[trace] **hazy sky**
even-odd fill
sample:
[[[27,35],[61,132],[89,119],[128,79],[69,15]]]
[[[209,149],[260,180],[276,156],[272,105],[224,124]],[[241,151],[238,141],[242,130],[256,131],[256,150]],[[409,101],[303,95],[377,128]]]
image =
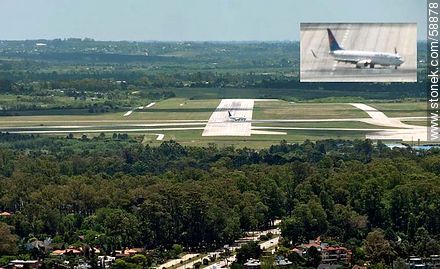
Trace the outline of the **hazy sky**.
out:
[[[299,40],[299,22],[416,22],[418,26],[418,39],[424,39],[426,35],[426,3],[422,0],[228,0],[0,0],[0,39],[29,39],[46,38],[89,37],[99,40],[192,40],[196,41],[207,40],[211,41],[216,40],[224,41],[231,40]]]

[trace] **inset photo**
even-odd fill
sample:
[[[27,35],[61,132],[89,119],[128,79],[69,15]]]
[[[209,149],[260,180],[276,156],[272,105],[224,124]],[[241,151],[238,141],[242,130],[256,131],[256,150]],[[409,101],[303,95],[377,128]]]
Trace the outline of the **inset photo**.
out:
[[[300,82],[417,82],[417,23],[300,23],[301,34],[300,45]]]

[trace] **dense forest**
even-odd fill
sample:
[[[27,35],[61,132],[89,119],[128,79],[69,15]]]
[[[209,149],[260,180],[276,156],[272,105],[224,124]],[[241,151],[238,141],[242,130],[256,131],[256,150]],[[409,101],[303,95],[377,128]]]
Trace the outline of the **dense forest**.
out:
[[[170,249],[178,243],[188,250],[213,250],[238,238],[246,231],[267,227],[276,219],[282,219],[283,246],[289,247],[318,237],[341,244],[353,251],[356,263],[367,259],[373,263],[389,264],[398,257],[406,258],[410,255],[427,256],[440,253],[440,154],[438,150],[391,149],[379,142],[331,140],[298,144],[281,143],[259,151],[247,148],[237,149],[230,147],[220,148],[215,145],[204,147],[184,147],[172,141],[163,142],[159,147],[144,146],[125,136],[101,137],[83,140],[8,134],[0,135],[0,210],[11,213],[11,217],[0,217],[0,255],[17,255],[27,253],[36,256],[45,254],[28,251],[29,241],[50,239],[61,247],[85,244],[96,247],[107,253],[126,247],[144,247],[148,249]]]

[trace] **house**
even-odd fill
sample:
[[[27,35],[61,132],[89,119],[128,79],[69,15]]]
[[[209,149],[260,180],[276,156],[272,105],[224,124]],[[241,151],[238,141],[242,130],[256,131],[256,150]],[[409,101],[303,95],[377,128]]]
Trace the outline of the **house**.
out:
[[[9,262],[6,268],[10,269],[27,268],[32,269],[36,268],[40,268],[42,265],[40,261],[38,260],[13,260]]]
[[[299,248],[303,249],[304,255],[309,248],[314,247],[319,251],[323,250],[322,249],[322,246],[326,246],[326,244],[321,242],[320,236],[314,240],[309,240],[309,243],[305,244],[301,244],[298,248]]]
[[[98,263],[101,269],[102,268],[107,269],[107,268],[111,268],[112,264],[115,262],[116,258],[111,256],[98,256]]]
[[[294,247],[291,251],[296,253],[302,256],[306,255],[309,248],[314,247],[321,253],[322,263],[325,264],[331,264],[340,263],[349,264],[352,259],[352,251],[344,247],[340,246],[331,246],[326,243],[321,242],[320,237],[319,237],[314,240],[310,240],[309,243],[304,244]]]
[[[82,253],[82,251],[74,248],[66,248],[68,249],[60,250],[55,250],[50,254],[55,256],[66,255],[81,255]]]
[[[431,255],[429,258],[429,259],[428,263],[427,263],[430,269],[440,269],[440,255]]]
[[[246,269],[255,269],[260,268],[261,264],[259,260],[258,259],[254,259],[250,258],[252,259],[247,260],[247,262],[243,264],[243,268]]]
[[[410,269],[424,269],[428,267],[426,265],[420,257],[416,257],[412,256],[409,260],[409,264],[408,264]]]
[[[5,211],[4,212],[0,212],[0,217],[8,217],[12,216],[12,213]]]
[[[74,269],[88,269],[93,267],[87,263],[84,262],[79,264],[75,266],[74,265]]]
[[[257,236],[246,236],[248,237],[243,237],[238,239],[234,241],[234,245],[236,245],[240,247],[245,244],[259,240]]]
[[[293,265],[293,263],[286,258],[285,258],[281,256],[277,256],[275,260],[274,265],[280,268],[287,268]]]
[[[295,247],[295,249],[294,247],[291,251],[296,253],[301,256],[303,255],[303,250]]]
[[[115,252],[115,256],[116,258],[120,258],[134,256],[134,255],[139,253],[143,253],[144,249],[140,248],[132,248],[130,249],[120,250],[116,250]]]
[[[321,252],[322,262],[325,263],[336,263],[341,262],[346,264],[350,263],[352,256],[352,251],[347,249],[347,248],[339,246],[327,246],[323,247]]]

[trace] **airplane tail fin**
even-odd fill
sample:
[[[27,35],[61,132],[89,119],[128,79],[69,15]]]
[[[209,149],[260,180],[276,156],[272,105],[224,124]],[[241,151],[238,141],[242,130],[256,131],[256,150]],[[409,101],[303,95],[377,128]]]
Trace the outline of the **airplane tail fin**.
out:
[[[327,28],[329,43],[330,51],[342,50],[342,49],[339,45],[334,36],[332,32],[329,28]]]
[[[232,115],[230,111],[228,109],[228,113],[229,117],[232,117]]]

